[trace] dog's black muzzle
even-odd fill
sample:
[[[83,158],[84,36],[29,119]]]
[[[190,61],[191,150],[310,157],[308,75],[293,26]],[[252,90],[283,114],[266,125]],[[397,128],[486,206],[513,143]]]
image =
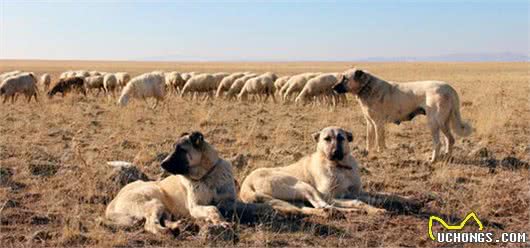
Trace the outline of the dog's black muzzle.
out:
[[[334,161],[341,161],[344,157],[344,153],[341,145],[339,143],[336,148],[334,152],[332,153],[331,160]]]
[[[179,174],[181,175],[185,175],[189,173],[189,163],[187,157],[187,152],[183,149],[178,146],[177,146],[174,152],[172,153],[162,161],[161,166],[163,169],[170,173],[175,175]]]

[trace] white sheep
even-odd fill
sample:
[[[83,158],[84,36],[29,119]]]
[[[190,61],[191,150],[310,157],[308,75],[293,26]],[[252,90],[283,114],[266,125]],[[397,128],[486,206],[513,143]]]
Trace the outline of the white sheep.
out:
[[[288,100],[291,95],[299,93],[303,88],[309,79],[310,79],[319,75],[321,73],[304,73],[293,76],[289,79],[284,87],[286,86],[285,92],[283,94],[283,99],[284,101]]]
[[[181,78],[182,76],[183,80],[187,82],[187,81],[193,76],[188,73],[181,73]]]
[[[50,74],[46,73],[42,74],[40,79],[40,83],[43,87],[45,91],[48,91],[49,87],[51,83],[51,78]]]
[[[73,76],[85,78],[91,76],[89,72],[85,70],[77,70],[79,71],[74,71],[73,74],[74,74]]]
[[[222,72],[217,72],[219,73],[215,73],[211,75],[214,77],[215,87],[214,91],[215,90],[217,89],[219,85],[222,80],[223,79],[228,76],[230,75],[230,73]]]
[[[105,91],[104,84],[104,76],[100,76],[91,76],[84,78],[84,85],[86,89],[90,92],[92,92],[93,89],[97,89],[96,97],[97,96],[99,96],[99,94],[102,90]]]
[[[75,71],[70,70],[66,71],[62,73],[61,73],[59,78],[62,79],[70,78],[71,77],[75,77],[77,73],[76,72],[76,71]]]
[[[0,96],[4,95],[3,103],[5,103],[8,97],[11,97],[11,101],[13,104],[16,100],[17,92],[25,95],[29,103],[34,96],[36,102],[38,102],[37,95],[38,90],[37,85],[37,81],[33,73],[21,73],[9,77],[4,80],[0,85]]]
[[[129,73],[125,72],[118,72],[114,74],[116,77],[118,86],[122,88],[130,81],[131,77]]]
[[[126,86],[122,90],[118,103],[121,107],[127,105],[131,97],[144,99],[145,102],[147,97],[148,98],[152,97],[156,99],[156,101],[153,107],[157,106],[159,101],[163,100],[165,96],[165,77],[163,73],[157,72],[153,72],[149,73],[145,73],[134,78],[130,80]]]
[[[186,82],[182,77],[180,73],[176,72],[168,72],[170,73],[165,73],[165,83],[168,88],[175,92],[177,92],[181,90],[184,86]]]
[[[100,72],[96,71],[89,71],[88,74],[89,72],[89,76],[101,76],[102,74]]]
[[[296,98],[295,102],[304,104],[308,101],[314,98],[323,97],[329,98],[327,100],[333,101],[334,94],[333,91],[333,86],[338,83],[341,74],[337,73],[326,73],[317,76],[307,81],[307,82],[302,90]]]
[[[118,86],[117,77],[112,73],[108,73],[104,75],[103,82],[104,89],[107,94],[110,93],[114,98],[115,94],[116,89],[117,91]]]
[[[249,94],[256,95],[260,98],[260,95],[266,95],[264,101],[268,100],[269,96],[272,96],[274,102],[276,102],[274,95],[275,89],[274,85],[274,81],[277,79],[277,75],[270,72],[268,72],[253,78],[248,79],[245,83],[238,96],[238,99],[243,101],[246,100]]]
[[[210,95],[207,97],[212,97],[213,95],[212,91],[216,90],[216,79],[213,75],[206,73],[202,74],[199,74],[191,77],[186,83],[183,88],[181,93],[181,97],[185,96],[185,94],[189,93],[194,94],[192,93],[207,93]],[[193,94],[192,96],[193,99]]]
[[[274,82],[274,86],[276,90],[276,92],[280,92],[281,89],[287,82],[291,77],[292,76],[288,75],[286,76],[280,77]]]
[[[22,72],[18,70],[13,71],[7,72],[0,74],[0,83],[1,83],[6,79],[9,77],[14,76],[18,74],[21,74]]]
[[[241,91],[245,84],[248,80],[257,76],[259,76],[256,74],[249,74],[235,80],[233,84],[231,86],[226,93],[227,98],[230,99],[231,99],[237,96]]]
[[[246,73],[237,72],[223,78],[220,83],[217,89],[216,93],[216,97],[221,98],[219,97],[223,97],[225,91],[227,91],[231,86],[234,82],[236,80],[246,75],[244,74]]]

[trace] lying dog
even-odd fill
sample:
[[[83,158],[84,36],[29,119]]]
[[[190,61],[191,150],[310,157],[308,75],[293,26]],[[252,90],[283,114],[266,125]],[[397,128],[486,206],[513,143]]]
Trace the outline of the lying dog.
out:
[[[236,194],[231,163],[220,158],[214,148],[204,140],[203,135],[197,131],[190,134],[185,133],[177,142],[174,150],[161,164],[162,168],[174,175],[157,182],[136,181],[125,186],[108,206],[105,215],[106,223],[120,227],[129,227],[135,225],[138,221],[145,220],[144,229],[155,234],[168,233],[179,227],[179,222],[172,221],[172,217],[189,218],[206,221],[215,224],[227,225],[215,204],[228,201],[232,202],[236,200]]]
[[[265,202],[277,210],[284,213],[305,214],[311,214],[327,216],[329,209],[349,212],[363,210],[371,213],[384,211],[354,199],[362,193],[361,182],[356,161],[350,153],[349,144],[353,138],[351,133],[337,127],[328,127],[312,135],[317,144],[316,152],[303,158],[297,162],[286,167],[274,168],[261,168],[254,171],[247,176],[241,186],[240,197],[243,202],[250,203]],[[293,204],[297,201],[309,202],[313,207],[299,207]]]
[[[418,115],[426,115],[433,140],[433,150],[431,162],[435,162],[439,157],[441,146],[439,131],[443,133],[446,140],[445,153],[450,157],[455,140],[451,133],[450,126],[459,136],[469,136],[473,130],[470,125],[462,121],[460,113],[459,98],[457,93],[448,83],[437,81],[422,81],[406,83],[393,83],[378,78],[364,71],[354,68],[343,73],[342,80],[332,88],[338,93],[350,92],[357,96],[367,123],[367,151],[380,151],[386,148],[384,124],[390,122],[399,124],[404,121],[409,121]]]

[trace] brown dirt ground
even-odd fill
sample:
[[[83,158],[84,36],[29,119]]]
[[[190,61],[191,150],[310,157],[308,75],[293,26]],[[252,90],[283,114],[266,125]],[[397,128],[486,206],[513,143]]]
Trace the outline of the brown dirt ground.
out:
[[[325,106],[299,106],[277,103],[241,103],[216,100],[212,102],[187,102],[173,95],[154,111],[138,100],[125,108],[116,107],[115,101],[102,96],[83,98],[75,95],[47,100],[41,92],[39,103],[28,104],[20,100],[13,105],[5,104],[0,112],[0,240],[2,247],[39,246],[201,246],[210,243],[193,234],[176,237],[156,237],[141,231],[110,230],[98,224],[97,219],[103,215],[108,197],[101,186],[110,170],[105,162],[113,160],[133,161],[151,178],[156,179],[161,175],[156,156],[171,151],[171,146],[181,132],[200,129],[225,159],[241,154],[248,158],[248,164],[235,170],[239,182],[254,168],[284,166],[313,151],[315,146],[309,134],[327,126],[338,125],[354,132],[353,153],[361,164],[364,190],[371,192],[385,192],[418,200],[425,204],[422,213],[403,214],[389,213],[380,216],[348,215],[343,218],[325,219],[310,217],[285,221],[284,226],[267,223],[239,226],[239,243],[218,243],[213,245],[263,246],[436,246],[427,235],[428,211],[455,216],[454,222],[459,221],[470,211],[475,211],[480,219],[503,224],[504,230],[487,226],[486,231],[529,231],[529,168],[530,154],[529,127],[529,63],[355,63],[383,78],[398,81],[434,79],[450,82],[461,95],[462,116],[474,126],[475,132],[469,137],[457,140],[454,162],[426,163],[431,150],[431,141],[424,116],[400,125],[388,125],[388,150],[374,157],[365,156],[365,123],[357,103],[351,97],[347,107],[341,106],[333,110]],[[84,69],[108,71],[128,71],[133,75],[157,69],[166,70],[211,72],[228,71],[274,71],[281,75],[312,71],[326,72],[346,70],[354,63],[171,63],[72,61],[12,61],[0,61],[0,71],[19,70],[51,73],[54,82],[61,71],[69,69]],[[488,150],[487,158],[481,159],[468,154],[479,148]]]

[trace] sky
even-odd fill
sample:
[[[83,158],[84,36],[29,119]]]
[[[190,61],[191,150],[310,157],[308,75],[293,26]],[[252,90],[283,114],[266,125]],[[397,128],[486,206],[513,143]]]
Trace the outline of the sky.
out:
[[[506,53],[529,56],[529,1],[320,1],[131,1],[46,1],[0,0],[0,59],[69,59],[92,60],[156,60],[233,61],[347,61],[371,58],[424,57],[452,54],[487,54]]]

